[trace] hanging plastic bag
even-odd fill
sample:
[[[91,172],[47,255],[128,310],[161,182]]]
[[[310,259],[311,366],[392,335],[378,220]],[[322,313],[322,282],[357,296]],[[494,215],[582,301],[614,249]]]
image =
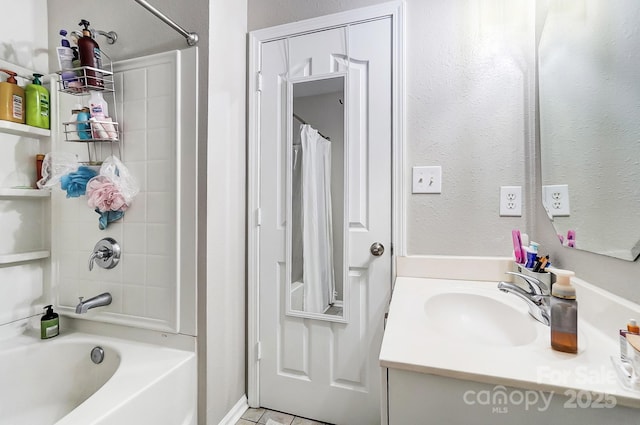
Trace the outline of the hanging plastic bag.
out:
[[[120,160],[114,156],[110,156],[102,164],[99,175],[93,178],[87,183],[86,192],[88,205],[100,214],[99,225],[100,229],[105,229],[109,223],[118,220],[123,217],[124,213],[131,205],[135,197],[139,191],[139,185],[133,176]]]
[[[38,188],[42,189],[56,186],[60,181],[63,176],[75,171],[79,169],[80,163],[76,154],[65,152],[51,152],[46,154],[42,164],[42,178],[37,183]]]

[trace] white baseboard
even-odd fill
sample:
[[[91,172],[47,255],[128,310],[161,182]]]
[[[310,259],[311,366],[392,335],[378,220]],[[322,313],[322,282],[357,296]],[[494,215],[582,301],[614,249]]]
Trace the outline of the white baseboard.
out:
[[[220,422],[219,425],[233,425],[241,418],[245,411],[249,408],[247,399],[246,395],[243,395],[240,400],[236,403]]]

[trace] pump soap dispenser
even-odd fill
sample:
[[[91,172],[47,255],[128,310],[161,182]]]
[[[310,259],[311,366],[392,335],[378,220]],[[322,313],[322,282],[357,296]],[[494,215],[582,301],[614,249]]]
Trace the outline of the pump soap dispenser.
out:
[[[47,310],[41,319],[41,339],[46,339],[54,337],[59,334],[59,316],[57,313],[53,312],[52,305],[48,305],[43,308]]]
[[[88,67],[85,71],[87,76],[86,85],[93,88],[101,89],[104,87],[103,74],[95,69],[102,69],[102,57],[100,48],[97,42],[92,38],[90,29],[89,28],[90,22],[86,20],[82,19],[79,25],[85,27],[82,31],[83,36],[79,38],[77,43],[78,45],[81,66]]]
[[[26,124],[37,127],[47,129],[50,127],[49,94],[48,90],[42,86],[40,79],[43,75],[34,72],[33,77],[33,83],[26,86],[25,90],[26,112]]]
[[[575,288],[571,285],[570,278],[575,275],[572,271],[557,269],[549,270],[555,275],[556,280],[552,287],[550,306],[551,347],[555,350],[570,353],[577,353],[578,349],[577,338],[577,305]]]
[[[0,82],[0,120],[10,121],[17,123],[24,124],[25,120],[24,99],[25,101],[24,89],[17,84],[16,73],[12,71],[4,69],[0,69],[0,71],[10,75],[5,82]]]

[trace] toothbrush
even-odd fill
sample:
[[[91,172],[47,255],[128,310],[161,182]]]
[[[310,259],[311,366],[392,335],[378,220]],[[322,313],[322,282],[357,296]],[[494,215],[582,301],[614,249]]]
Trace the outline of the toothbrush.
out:
[[[516,263],[522,264],[525,263],[525,256],[522,250],[522,244],[521,235],[519,230],[512,230],[512,236],[514,249],[514,253],[516,261]]]

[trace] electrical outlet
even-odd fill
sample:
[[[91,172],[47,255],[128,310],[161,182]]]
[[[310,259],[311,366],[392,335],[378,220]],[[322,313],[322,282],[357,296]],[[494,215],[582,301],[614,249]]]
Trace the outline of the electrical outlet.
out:
[[[412,193],[441,193],[442,189],[442,171],[441,166],[414,166],[412,169]]]
[[[522,190],[521,186],[500,186],[500,216],[522,216]]]
[[[570,206],[568,185],[564,185],[543,185],[543,205],[551,217],[560,216],[570,216]]]

